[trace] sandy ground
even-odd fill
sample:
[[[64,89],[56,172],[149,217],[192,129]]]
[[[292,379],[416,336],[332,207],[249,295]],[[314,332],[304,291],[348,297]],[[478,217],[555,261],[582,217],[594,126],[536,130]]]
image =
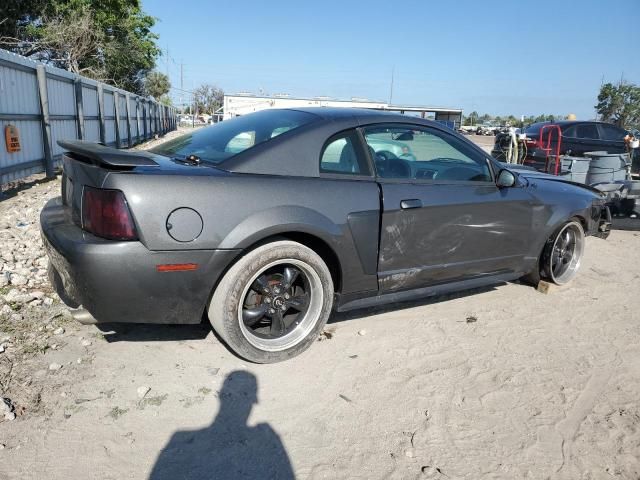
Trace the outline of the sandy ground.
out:
[[[525,285],[509,284],[454,297],[334,316],[324,337],[303,355],[286,363],[263,366],[247,364],[230,353],[205,326],[120,326],[102,336],[96,326],[70,326],[65,347],[34,358],[34,381],[52,385],[43,395],[44,412],[0,424],[0,439],[6,446],[0,453],[0,479],[123,479],[162,478],[292,478],[360,478],[498,478],[637,479],[640,475],[640,314],[637,306],[640,277],[640,233],[615,231],[608,241],[590,239],[581,274],[571,285],[544,295]],[[141,385],[152,388],[141,401],[136,392]],[[57,372],[46,370],[51,361],[66,366]],[[81,347],[80,337],[94,339],[91,346]]]
[[[135,325],[83,326],[66,320],[64,335],[47,337],[56,347],[16,358],[10,393],[19,416],[13,421],[0,420],[0,479],[233,479],[237,478],[360,479],[639,479],[640,471],[640,311],[637,304],[640,291],[640,232],[614,231],[608,241],[589,238],[581,272],[572,284],[544,294],[517,282],[443,298],[334,315],[320,339],[303,355],[285,363],[264,366],[249,364],[231,354],[206,326],[169,326]],[[0,209],[22,209],[21,195],[0,202]],[[52,316],[42,306],[30,312],[42,311],[44,325]],[[63,367],[50,370],[52,363]]]

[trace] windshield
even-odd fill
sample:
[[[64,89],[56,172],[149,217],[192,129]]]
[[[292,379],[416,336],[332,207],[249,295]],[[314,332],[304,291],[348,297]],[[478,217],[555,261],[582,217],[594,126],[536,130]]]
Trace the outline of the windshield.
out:
[[[150,149],[151,152],[166,156],[184,158],[190,155],[195,155],[203,161],[218,164],[243,151],[265,142],[279,135],[316,120],[317,116],[309,113],[291,110],[266,110],[223,121],[211,126],[202,128]]]
[[[530,125],[526,127],[525,132],[526,134],[533,135],[539,134],[540,130],[544,125],[549,124],[551,123],[549,122],[539,122]]]

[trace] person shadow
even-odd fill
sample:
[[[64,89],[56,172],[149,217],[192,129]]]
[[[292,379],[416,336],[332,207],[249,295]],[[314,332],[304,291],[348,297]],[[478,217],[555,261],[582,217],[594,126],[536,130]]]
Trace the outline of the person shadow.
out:
[[[243,371],[234,371],[228,375],[219,394],[220,409],[212,424],[202,430],[180,431],[173,434],[170,440],[160,453],[150,475],[149,480],[196,480],[239,479],[273,479],[284,480],[295,479],[293,469],[281,439],[269,424],[261,423],[254,426],[248,426],[247,421],[254,404],[258,404],[257,379],[253,374]]]

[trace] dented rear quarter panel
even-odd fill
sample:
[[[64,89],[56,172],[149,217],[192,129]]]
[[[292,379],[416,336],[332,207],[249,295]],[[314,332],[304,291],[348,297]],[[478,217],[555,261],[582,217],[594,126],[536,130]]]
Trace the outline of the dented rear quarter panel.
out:
[[[377,262],[379,209],[380,205],[378,185],[372,180],[333,180],[324,178],[290,177],[226,173],[198,176],[172,175],[142,175],[120,173],[111,175],[104,181],[104,187],[122,190],[127,198],[142,243],[151,251],[184,250],[215,250],[246,249],[266,238],[293,232],[309,234],[325,242],[340,259],[343,292],[353,292],[377,289]],[[180,206],[194,209],[202,216],[203,230],[199,237],[191,242],[178,242],[169,235],[166,225],[169,214]],[[369,230],[368,236],[362,233],[363,217]]]

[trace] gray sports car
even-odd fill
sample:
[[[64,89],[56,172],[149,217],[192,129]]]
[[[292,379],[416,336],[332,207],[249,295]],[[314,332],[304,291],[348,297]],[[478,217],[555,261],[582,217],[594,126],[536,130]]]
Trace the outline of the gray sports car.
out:
[[[509,170],[463,137],[431,121],[369,110],[311,108],[296,110],[267,110],[225,121],[167,142],[147,152],[128,152],[80,141],[60,142],[65,149],[62,195],[46,204],[41,214],[41,230],[51,261],[51,281],[60,295],[82,321],[104,322],[199,323],[206,317],[231,350],[248,360],[261,363],[282,361],[303,352],[318,337],[333,309],[341,311],[499,283],[522,278],[535,282],[542,278],[561,284],[573,279],[582,258],[585,235],[608,236],[610,215],[598,191],[530,170]]]

